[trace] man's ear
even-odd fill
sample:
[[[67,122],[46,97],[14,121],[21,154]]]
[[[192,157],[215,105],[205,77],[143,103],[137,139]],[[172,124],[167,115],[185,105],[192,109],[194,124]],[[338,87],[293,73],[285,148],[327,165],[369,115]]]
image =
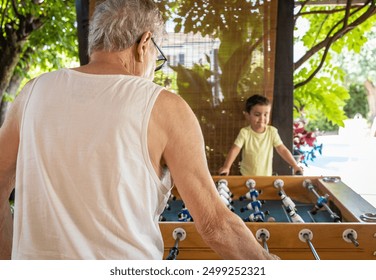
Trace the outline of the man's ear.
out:
[[[142,35],[142,36],[139,43],[138,44],[136,50],[137,52],[136,59],[138,62],[142,62],[144,61],[144,57],[146,53],[149,49],[149,47],[151,40],[152,34],[149,30]]]

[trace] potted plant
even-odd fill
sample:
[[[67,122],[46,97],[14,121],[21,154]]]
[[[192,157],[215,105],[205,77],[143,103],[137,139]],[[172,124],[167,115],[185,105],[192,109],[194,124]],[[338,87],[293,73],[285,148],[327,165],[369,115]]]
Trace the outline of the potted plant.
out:
[[[315,132],[310,131],[310,132],[305,129],[306,121],[302,119],[297,119],[293,124],[293,154],[297,162],[303,164],[308,167],[308,161],[312,161],[316,158],[317,152],[321,155],[322,153],[322,144],[318,145],[316,136]]]

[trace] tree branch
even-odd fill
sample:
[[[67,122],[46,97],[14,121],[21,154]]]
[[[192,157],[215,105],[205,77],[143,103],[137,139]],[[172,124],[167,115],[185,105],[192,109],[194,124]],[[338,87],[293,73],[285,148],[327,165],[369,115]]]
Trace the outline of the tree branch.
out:
[[[346,28],[348,24],[348,18],[349,20],[351,6],[352,0],[347,0],[346,9],[344,19],[344,28]]]
[[[376,14],[375,4],[371,4],[370,8],[358,18],[351,24],[348,24],[348,20],[350,13],[345,17],[343,21],[344,23],[343,27],[332,36],[330,38],[330,35],[334,29],[338,26],[340,22],[333,26],[325,39],[320,43],[311,49],[311,50],[305,54],[310,56],[309,58],[314,54],[318,52],[320,49],[325,48],[323,55],[321,59],[320,63],[307,79],[301,82],[294,85],[294,89],[295,89],[304,85],[311,81],[314,77],[321,69],[324,64],[326,58],[331,45],[338,39],[343,36],[362,23],[368,19],[372,15]],[[354,14],[362,9],[363,7],[357,10]],[[300,67],[302,63],[300,58],[301,64],[298,66]],[[298,65],[296,62],[294,66]],[[294,69],[298,69],[295,66]],[[302,61],[305,62],[306,60]]]
[[[320,63],[316,68],[310,75],[307,79],[301,82],[294,85],[294,89],[298,88],[306,84],[312,80],[315,76],[321,69],[324,64],[326,58],[329,51],[330,47],[334,41],[334,37],[329,38],[331,39],[325,47],[324,53],[321,59]]]
[[[15,0],[11,0],[13,9],[15,13],[15,14],[18,18],[22,15],[19,14]]]
[[[3,6],[1,8],[3,12],[1,16],[1,18],[0,27],[2,28],[4,24],[5,20],[5,16],[7,9],[8,11],[7,7],[9,2],[9,0],[6,0],[5,3],[0,4]]]
[[[294,26],[296,26],[296,22],[299,16],[301,16],[302,12],[301,12],[307,3],[309,3],[310,0],[306,0],[303,4],[302,2],[301,8],[299,10],[295,16],[294,14]]]
[[[335,8],[331,10],[312,10],[308,12],[302,12],[298,14],[297,15],[297,16],[301,16],[315,14],[334,14],[340,12],[342,12],[346,10],[346,8]]]
[[[376,4],[372,3],[366,12],[365,12],[354,21],[350,25],[344,26],[339,30],[331,37],[331,34],[338,26],[341,22],[339,22],[332,27],[326,38],[319,43],[314,46],[301,57],[298,61],[294,63],[294,70],[298,69],[303,63],[309,59],[320,50],[326,46],[332,39],[331,38],[337,39],[341,37],[365,21],[371,16],[376,13],[375,5]],[[359,12],[367,6],[365,3],[366,6],[362,6],[355,11],[349,14],[353,15]]]

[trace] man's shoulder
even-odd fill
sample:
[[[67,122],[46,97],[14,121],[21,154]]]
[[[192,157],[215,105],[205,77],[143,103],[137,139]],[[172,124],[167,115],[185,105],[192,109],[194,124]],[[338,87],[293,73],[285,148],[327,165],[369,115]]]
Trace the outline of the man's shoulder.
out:
[[[167,108],[171,111],[176,110],[178,111],[182,109],[182,107],[186,109],[190,109],[190,107],[184,99],[180,96],[163,88],[161,88],[160,93],[158,99],[159,103],[166,108]]]
[[[153,109],[154,113],[153,115],[161,122],[163,127],[169,127],[172,129],[182,129],[186,128],[196,122],[197,122],[197,119],[188,103],[180,96],[165,89],[162,89],[159,94],[157,98]]]

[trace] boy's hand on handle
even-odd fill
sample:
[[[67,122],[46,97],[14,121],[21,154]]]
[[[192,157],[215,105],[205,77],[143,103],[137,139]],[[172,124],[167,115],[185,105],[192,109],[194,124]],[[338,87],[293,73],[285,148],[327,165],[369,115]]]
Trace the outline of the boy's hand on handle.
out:
[[[303,175],[304,171],[303,173],[303,168],[299,167],[301,166],[296,166],[294,169],[294,174],[297,175]]]
[[[230,171],[229,168],[227,168],[221,167],[218,172],[219,174],[219,175],[223,176],[227,176],[228,175]]]

